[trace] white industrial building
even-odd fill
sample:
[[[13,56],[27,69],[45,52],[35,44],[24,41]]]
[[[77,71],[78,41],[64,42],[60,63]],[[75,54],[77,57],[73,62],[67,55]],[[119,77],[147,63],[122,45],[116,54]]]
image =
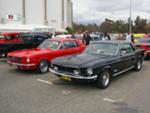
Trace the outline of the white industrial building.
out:
[[[72,5],[72,1],[70,0],[0,0],[0,29],[3,29],[4,31],[4,28],[9,30],[9,25],[11,29],[14,28],[21,27],[30,28],[32,25],[32,28],[47,28],[54,29],[57,31],[61,31],[65,30],[66,27],[72,27],[73,15]]]

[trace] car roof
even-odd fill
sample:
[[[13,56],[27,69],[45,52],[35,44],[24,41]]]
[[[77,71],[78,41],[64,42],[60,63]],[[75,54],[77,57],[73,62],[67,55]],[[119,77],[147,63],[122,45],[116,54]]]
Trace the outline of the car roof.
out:
[[[102,40],[100,41],[93,41],[91,44],[106,43],[107,44],[127,44],[125,43],[129,44],[131,43],[127,41],[123,41],[113,40]]]

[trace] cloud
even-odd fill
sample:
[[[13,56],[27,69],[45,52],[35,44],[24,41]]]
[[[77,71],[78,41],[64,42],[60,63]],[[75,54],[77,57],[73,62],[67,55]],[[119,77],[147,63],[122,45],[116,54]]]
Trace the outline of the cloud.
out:
[[[94,23],[98,24],[102,22],[105,18],[108,18],[114,20],[119,20],[121,19],[127,21],[128,17],[129,19],[130,4],[130,0],[73,0],[74,12],[74,22],[79,23],[87,24],[90,23]],[[150,10],[149,3],[150,5],[150,0],[132,0],[132,14],[133,14],[132,18],[135,19],[137,15],[143,18],[150,19]]]

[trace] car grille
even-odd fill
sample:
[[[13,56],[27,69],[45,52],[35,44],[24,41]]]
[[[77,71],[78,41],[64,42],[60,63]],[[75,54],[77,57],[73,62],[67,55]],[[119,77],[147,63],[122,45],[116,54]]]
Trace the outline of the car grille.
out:
[[[58,71],[66,73],[74,74],[74,70],[78,70],[81,71],[77,68],[71,67],[67,67],[58,65],[53,65],[53,69],[55,66],[59,67],[58,68],[57,72]]]
[[[22,59],[18,57],[10,57],[9,55],[8,60],[10,60],[12,62],[21,63],[22,61]]]

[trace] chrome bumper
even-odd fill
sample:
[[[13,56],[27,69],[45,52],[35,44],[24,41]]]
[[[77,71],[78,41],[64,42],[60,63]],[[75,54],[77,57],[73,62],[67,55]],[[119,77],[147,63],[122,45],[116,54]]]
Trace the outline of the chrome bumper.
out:
[[[28,67],[35,66],[35,64],[26,64],[16,63],[8,61],[7,63],[11,65],[20,66],[24,66]]]
[[[98,76],[99,75],[90,76],[88,77],[76,76],[67,75],[62,73],[57,72],[51,69],[49,69],[49,71],[55,74],[62,76],[69,77],[75,79],[89,80],[96,80]]]

